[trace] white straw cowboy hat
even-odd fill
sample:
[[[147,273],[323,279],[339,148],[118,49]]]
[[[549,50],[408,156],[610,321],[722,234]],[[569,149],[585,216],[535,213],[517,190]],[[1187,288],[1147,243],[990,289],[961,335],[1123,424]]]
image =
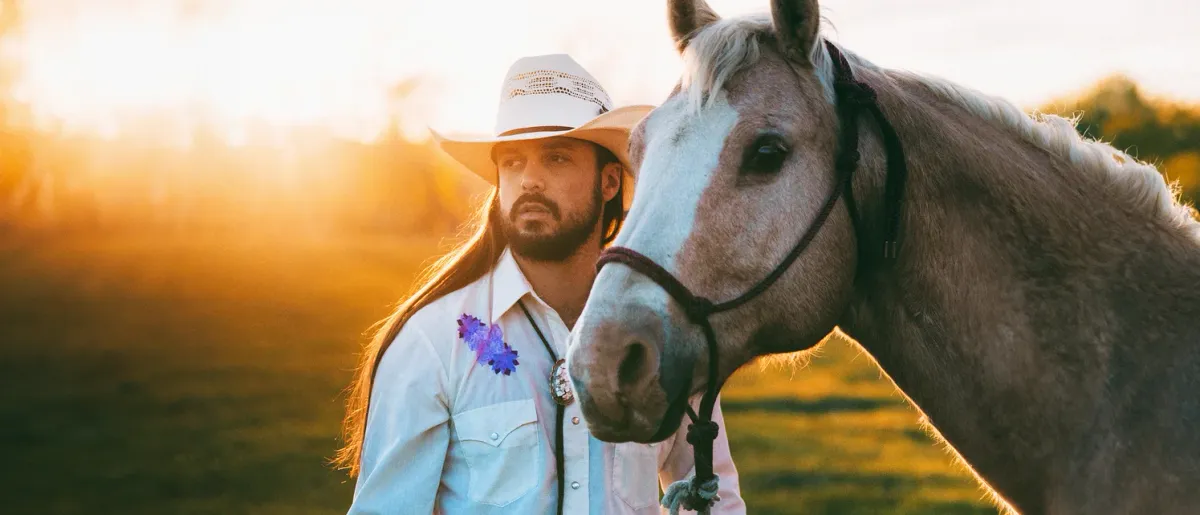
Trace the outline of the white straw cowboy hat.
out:
[[[609,95],[594,77],[566,53],[523,57],[511,65],[503,82],[493,135],[453,138],[431,129],[434,139],[446,153],[491,184],[497,185],[497,168],[492,159],[492,148],[498,142],[557,137],[567,137],[590,141],[607,148],[619,159],[625,171],[624,184],[624,202],[627,209],[632,195],[633,185],[627,149],[630,130],[654,107],[647,105],[633,105],[614,109]]]

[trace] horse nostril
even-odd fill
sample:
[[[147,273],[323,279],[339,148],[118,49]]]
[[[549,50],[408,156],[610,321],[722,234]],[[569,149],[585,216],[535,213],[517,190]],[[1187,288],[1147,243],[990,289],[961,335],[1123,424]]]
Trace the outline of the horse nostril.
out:
[[[626,353],[619,366],[618,373],[619,384],[623,386],[632,383],[638,379],[640,371],[645,360],[646,349],[644,345],[638,342],[633,342],[628,347]]]

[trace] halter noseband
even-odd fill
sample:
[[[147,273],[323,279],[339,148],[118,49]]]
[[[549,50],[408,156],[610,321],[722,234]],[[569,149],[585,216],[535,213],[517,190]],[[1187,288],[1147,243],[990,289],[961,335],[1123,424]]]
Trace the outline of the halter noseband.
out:
[[[897,259],[900,208],[907,171],[903,150],[896,133],[879,108],[875,92],[870,86],[854,78],[848,61],[835,45],[825,42],[834,65],[834,87],[837,98],[837,112],[842,125],[839,137],[839,152],[835,164],[838,180],[814,221],[782,262],[766,277],[740,296],[718,303],[694,294],[668,271],[649,258],[629,248],[613,246],[602,251],[597,264],[597,271],[610,261],[624,264],[646,276],[660,286],[679,304],[690,321],[700,326],[705,336],[709,352],[708,369],[709,377],[698,415],[687,402],[687,388],[683,390],[675,402],[683,402],[692,424],[688,426],[687,440],[693,447],[696,472],[689,483],[670,485],[662,503],[675,513],[679,507],[707,514],[715,501],[717,479],[713,471],[713,443],[720,430],[711,417],[718,391],[718,354],[715,334],[709,319],[714,314],[735,309],[761,294],[782,276],[809,245],[827,219],[840,197],[845,194],[852,222],[857,230],[858,215],[854,202],[851,180],[860,158],[858,147],[858,117],[862,109],[872,114],[880,130],[887,155],[887,176],[885,188],[885,214],[887,221],[882,256],[887,263]]]

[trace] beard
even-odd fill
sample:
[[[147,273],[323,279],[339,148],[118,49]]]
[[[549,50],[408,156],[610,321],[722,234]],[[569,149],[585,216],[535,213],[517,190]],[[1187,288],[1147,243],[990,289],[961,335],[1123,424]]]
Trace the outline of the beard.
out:
[[[598,181],[587,210],[564,220],[561,215],[561,210],[557,204],[540,194],[536,193],[523,195],[515,201],[508,217],[503,218],[503,229],[514,253],[533,261],[552,262],[562,262],[570,257],[589,240],[595,231],[602,212],[602,192]],[[540,205],[547,209],[551,217],[560,223],[560,229],[549,234],[524,234],[517,225],[516,218],[520,211],[526,204]],[[535,231],[544,227],[544,222],[527,222],[526,227]]]

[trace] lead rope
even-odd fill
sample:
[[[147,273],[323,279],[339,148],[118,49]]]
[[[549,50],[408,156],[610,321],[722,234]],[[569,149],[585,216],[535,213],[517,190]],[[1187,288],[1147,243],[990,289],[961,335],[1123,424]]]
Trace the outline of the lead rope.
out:
[[[700,415],[693,411],[690,403],[686,403],[686,413],[693,423],[688,426],[686,440],[693,448],[695,473],[692,478],[677,481],[668,486],[661,501],[662,506],[668,508],[670,515],[678,515],[680,508],[696,511],[701,514],[709,514],[711,506],[720,500],[719,491],[719,477],[713,469],[713,444],[719,433],[719,426],[712,419],[712,412],[715,406],[715,398],[718,391],[715,381],[710,380],[700,405]],[[700,302],[693,304],[696,308],[689,313],[689,317],[698,322],[704,331],[709,350],[709,378],[717,377],[717,358],[714,332],[708,320],[708,316],[712,311],[712,304],[705,299],[692,297]]]
[[[555,449],[557,485],[557,515],[563,515],[563,510],[565,490],[565,477],[564,473],[565,463],[563,448],[563,425],[565,413],[565,406],[556,402],[556,426]],[[529,311],[521,300],[517,302],[551,357],[552,368],[558,360],[556,353],[542,332]]]

